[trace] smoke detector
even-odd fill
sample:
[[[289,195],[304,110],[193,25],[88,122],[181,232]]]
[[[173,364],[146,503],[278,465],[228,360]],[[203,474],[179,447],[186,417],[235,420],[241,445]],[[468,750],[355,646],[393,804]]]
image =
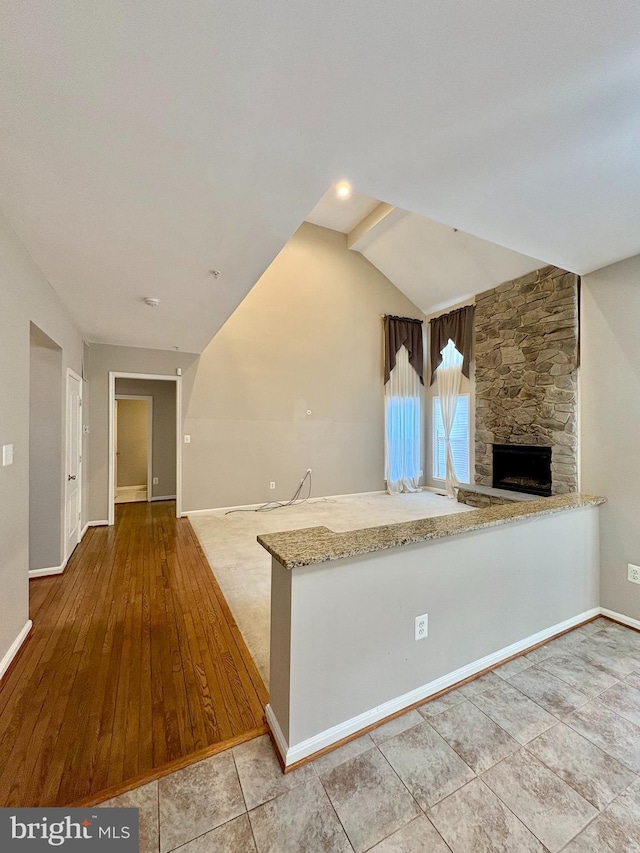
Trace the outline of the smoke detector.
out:
[[[155,307],[159,306],[160,302],[161,301],[157,298],[153,297],[145,297],[143,301],[147,306],[151,307]]]

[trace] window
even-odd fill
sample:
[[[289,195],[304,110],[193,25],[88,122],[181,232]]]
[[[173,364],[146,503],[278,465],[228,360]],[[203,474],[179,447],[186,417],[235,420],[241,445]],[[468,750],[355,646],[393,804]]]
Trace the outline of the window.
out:
[[[470,483],[469,442],[469,394],[463,394],[459,396],[451,436],[451,444],[454,466],[457,479],[463,483]],[[446,476],[445,447],[444,431],[439,397],[433,397],[433,478],[444,480]]]
[[[407,349],[403,345],[398,352],[396,364],[385,387],[385,477],[389,494],[419,491],[421,445],[421,388],[418,375],[409,362]]]

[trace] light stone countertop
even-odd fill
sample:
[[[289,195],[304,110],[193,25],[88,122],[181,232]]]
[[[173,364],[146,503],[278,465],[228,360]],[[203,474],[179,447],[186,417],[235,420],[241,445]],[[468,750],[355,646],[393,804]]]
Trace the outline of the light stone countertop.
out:
[[[334,532],[324,526],[260,535],[256,539],[276,560],[289,569],[360,555],[413,543],[436,539],[505,524],[540,515],[547,515],[587,506],[596,506],[606,502],[606,498],[578,493],[516,502],[506,505],[500,505],[458,514],[446,515],[344,532]]]

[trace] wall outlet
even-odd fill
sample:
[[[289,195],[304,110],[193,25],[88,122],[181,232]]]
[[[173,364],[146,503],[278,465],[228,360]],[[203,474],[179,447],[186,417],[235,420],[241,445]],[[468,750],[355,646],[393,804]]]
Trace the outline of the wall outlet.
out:
[[[13,444],[8,444],[3,446],[2,451],[2,466],[9,466],[13,464],[14,458],[14,449]]]
[[[640,566],[632,564],[628,564],[628,579],[630,582],[640,584]]]
[[[273,491],[276,487],[276,482],[274,481],[270,481],[269,485],[269,489]]]
[[[414,638],[416,641],[424,639],[428,636],[428,614],[423,614],[423,615],[415,617]]]
[[[186,434],[184,436],[184,443],[187,444],[191,443],[191,436]]]
[[[159,481],[159,478],[157,477],[153,477],[152,480],[153,485],[158,485]]]

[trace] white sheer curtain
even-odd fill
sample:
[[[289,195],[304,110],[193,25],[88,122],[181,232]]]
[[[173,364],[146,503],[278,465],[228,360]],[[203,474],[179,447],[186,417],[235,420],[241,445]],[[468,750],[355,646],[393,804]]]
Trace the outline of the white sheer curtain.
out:
[[[461,385],[463,357],[450,339],[442,352],[443,360],[436,372],[437,385],[444,430],[446,461],[446,490],[449,497],[455,498],[455,487],[459,484],[456,475],[454,465],[450,439],[456,411]]]
[[[421,444],[420,437],[421,409],[421,388],[420,381],[415,369],[410,365],[407,349],[403,345],[397,353],[396,363],[385,386],[385,476],[387,483],[387,491],[391,494],[420,491],[419,481],[420,477]]]

